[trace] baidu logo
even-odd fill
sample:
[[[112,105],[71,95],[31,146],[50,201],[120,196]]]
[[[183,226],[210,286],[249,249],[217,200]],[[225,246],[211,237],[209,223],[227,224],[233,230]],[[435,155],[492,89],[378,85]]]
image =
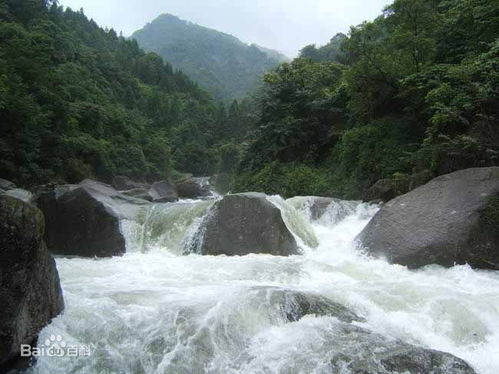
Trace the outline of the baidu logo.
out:
[[[33,347],[27,344],[21,344],[21,357],[40,357],[44,356],[51,357],[73,357],[90,356],[90,346],[86,345],[70,345],[66,343],[60,335],[52,335],[37,347]]]

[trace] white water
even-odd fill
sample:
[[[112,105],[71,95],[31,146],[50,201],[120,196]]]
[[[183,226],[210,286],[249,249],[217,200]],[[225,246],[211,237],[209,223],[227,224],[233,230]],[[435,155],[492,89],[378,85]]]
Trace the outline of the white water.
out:
[[[417,271],[364,257],[355,249],[353,240],[376,211],[375,207],[359,204],[346,218],[335,224],[334,214],[317,222],[308,222],[307,211],[299,212],[281,199],[273,196],[272,201],[288,210],[288,219],[297,224],[293,217],[299,214],[314,231],[300,234],[311,240],[310,235],[315,236],[319,245],[316,249],[305,248],[303,255],[288,257],[253,255],[242,257],[215,257],[181,254],[209,203],[191,201],[157,208],[141,220],[142,226],[124,222],[123,228],[129,238],[129,253],[122,257],[102,260],[57,258],[66,304],[66,311],[41,333],[40,342],[52,335],[61,335],[68,344],[87,344],[91,346],[91,357],[42,357],[33,372],[46,374],[71,373],[215,373],[226,374],[247,373],[328,373],[327,364],[333,344],[328,338],[334,326],[335,318],[308,316],[297,322],[288,323],[260,289],[264,287],[277,287],[321,294],[348,307],[367,320],[362,326],[387,336],[425,347],[449,352],[467,361],[480,374],[499,374],[499,272],[476,271],[464,265],[449,269],[433,266]],[[159,228],[161,221],[166,231]]]

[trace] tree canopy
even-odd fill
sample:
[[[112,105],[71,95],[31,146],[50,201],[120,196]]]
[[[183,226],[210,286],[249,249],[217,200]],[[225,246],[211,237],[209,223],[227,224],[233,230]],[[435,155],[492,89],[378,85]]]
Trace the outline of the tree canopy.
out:
[[[396,0],[376,19],[351,28],[348,36],[338,35],[325,47],[306,46],[299,58],[266,75],[258,106],[259,118],[253,137],[241,164],[236,181],[236,190],[260,189],[270,192],[286,191],[289,195],[314,193],[358,198],[363,196],[368,188],[380,179],[404,180],[410,189],[434,176],[469,167],[499,165],[499,27],[499,3],[494,0]]]

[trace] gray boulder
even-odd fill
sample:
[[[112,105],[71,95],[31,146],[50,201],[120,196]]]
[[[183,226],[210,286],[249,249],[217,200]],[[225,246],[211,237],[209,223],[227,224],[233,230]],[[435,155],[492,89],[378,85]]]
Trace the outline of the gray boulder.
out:
[[[139,188],[148,188],[148,185],[146,183],[138,182],[131,180],[129,177],[125,176],[115,176],[112,181],[112,185],[116,190],[121,191],[125,191],[134,189]]]
[[[197,251],[206,255],[246,255],[252,253],[263,253],[286,256],[298,253],[298,247],[295,239],[284,223],[280,210],[267,200],[265,194],[255,193],[245,193],[241,194],[228,195],[219,201],[211,208],[200,229],[203,234]]]
[[[207,197],[212,195],[208,181],[208,178],[190,178],[186,180],[176,184],[176,189],[180,198],[184,198],[193,199]]]
[[[0,178],[0,189],[5,190],[3,191],[9,190],[15,188],[16,188],[16,186],[13,182]]]
[[[441,176],[418,188],[385,204],[358,237],[368,253],[377,256],[384,256],[391,262],[405,265],[411,268],[416,268],[430,264],[438,264],[444,266],[467,263],[477,268],[499,269],[499,167],[467,169]]]
[[[341,321],[350,323],[354,321],[364,321],[364,319],[358,316],[353,312],[344,306],[327,298],[322,295],[274,287],[255,287],[247,291],[247,299],[255,305],[261,305],[263,299],[266,304],[270,304],[266,307],[270,310],[278,310],[284,319],[290,322],[298,321],[307,315],[324,316],[332,316],[337,318]]]
[[[418,347],[396,339],[392,339],[351,324],[340,322],[331,327],[326,333],[324,338],[329,344],[327,348],[331,356],[331,373],[347,372],[358,374],[369,374],[373,373],[388,374],[394,373],[417,374],[475,374],[474,370],[463,360],[448,353]]]
[[[153,197],[149,194],[148,189],[142,188],[136,188],[122,192],[124,195],[129,196],[136,198],[141,199],[148,201],[153,201]]]
[[[292,205],[297,209],[305,213],[313,221],[321,221],[328,224],[334,224],[340,222],[348,216],[354,213],[359,202],[355,201],[347,201],[328,197],[306,196],[299,196],[288,199],[287,202]]]
[[[29,191],[22,189],[18,188],[14,188],[6,191],[5,194],[7,195],[23,201],[27,203],[32,203],[34,200],[34,195]]]
[[[44,225],[44,218],[42,212],[35,206],[3,194],[0,198],[0,303],[1,307],[0,320],[0,367],[9,368],[16,366],[14,362],[19,355],[21,344],[35,344],[40,330],[62,311],[64,306],[58,274],[54,260],[50,255],[43,241]]]
[[[409,181],[405,179],[400,180],[394,179],[381,179],[368,189],[364,197],[365,201],[379,201],[386,202],[392,199],[409,191]]]
[[[125,253],[126,249],[125,239],[120,230],[120,219],[135,219],[149,206],[148,202],[121,194],[110,186],[102,183],[90,180],[86,180],[77,185],[68,185],[54,188],[50,193],[43,194],[37,201],[46,218],[46,228],[45,238],[48,246],[52,252],[56,254],[89,257],[105,257],[121,255]]]
[[[176,189],[174,185],[168,181],[160,181],[152,184],[149,190],[149,194],[152,198],[154,202],[174,202],[178,200],[178,194]]]

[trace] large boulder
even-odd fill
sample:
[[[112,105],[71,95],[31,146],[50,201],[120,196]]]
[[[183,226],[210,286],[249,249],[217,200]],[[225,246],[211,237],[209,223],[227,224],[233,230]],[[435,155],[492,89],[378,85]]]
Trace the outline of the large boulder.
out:
[[[396,339],[392,339],[348,323],[340,322],[332,325],[323,339],[330,343],[327,354],[332,356],[331,361],[331,373],[345,372],[363,374],[377,373],[436,374],[475,374],[474,370],[463,360],[448,353],[415,346]]]
[[[52,252],[56,254],[89,257],[105,257],[121,255],[126,252],[126,245],[124,237],[120,230],[120,220],[125,219],[133,220],[149,206],[149,202],[124,195],[118,192],[110,186],[102,183],[90,180],[86,180],[77,185],[68,185],[55,187],[50,193],[44,194],[38,199],[38,203],[45,215],[47,226],[45,237],[48,246]]]
[[[138,182],[131,180],[129,177],[125,176],[115,176],[112,181],[112,185],[116,190],[121,191],[126,191],[138,188],[147,188],[148,186],[146,183]]]
[[[135,198],[142,199],[148,201],[153,201],[153,197],[149,194],[148,189],[142,188],[134,188],[130,190],[122,191],[123,195],[130,196]]]
[[[386,202],[392,199],[409,191],[409,180],[385,179],[381,179],[368,189],[364,197],[365,201],[379,201]]]
[[[168,181],[160,181],[152,184],[148,192],[154,202],[174,202],[178,200],[178,194],[175,185],[174,185]]]
[[[389,261],[415,268],[430,264],[437,264],[445,266],[468,263],[474,267],[499,269],[499,204],[497,203],[499,195],[499,167],[467,169],[441,176],[418,188],[385,204],[358,237],[362,244],[370,254],[386,257]]]
[[[240,194],[228,195],[213,205],[200,228],[202,235],[196,251],[206,255],[246,255],[252,253],[263,253],[275,255],[286,256],[299,253],[296,240],[285,224],[279,209],[266,199],[266,195],[259,193],[244,193]]]
[[[64,306],[58,274],[54,260],[50,255],[43,241],[44,225],[44,218],[42,212],[33,205],[24,202],[11,196],[1,195],[0,200],[0,303],[1,307],[0,318],[0,367],[9,368],[15,359],[19,356],[21,344],[35,344],[40,330],[62,311]]]
[[[176,189],[178,193],[178,197],[183,198],[193,199],[207,197],[212,195],[208,178],[190,178],[188,179],[176,184]]]

